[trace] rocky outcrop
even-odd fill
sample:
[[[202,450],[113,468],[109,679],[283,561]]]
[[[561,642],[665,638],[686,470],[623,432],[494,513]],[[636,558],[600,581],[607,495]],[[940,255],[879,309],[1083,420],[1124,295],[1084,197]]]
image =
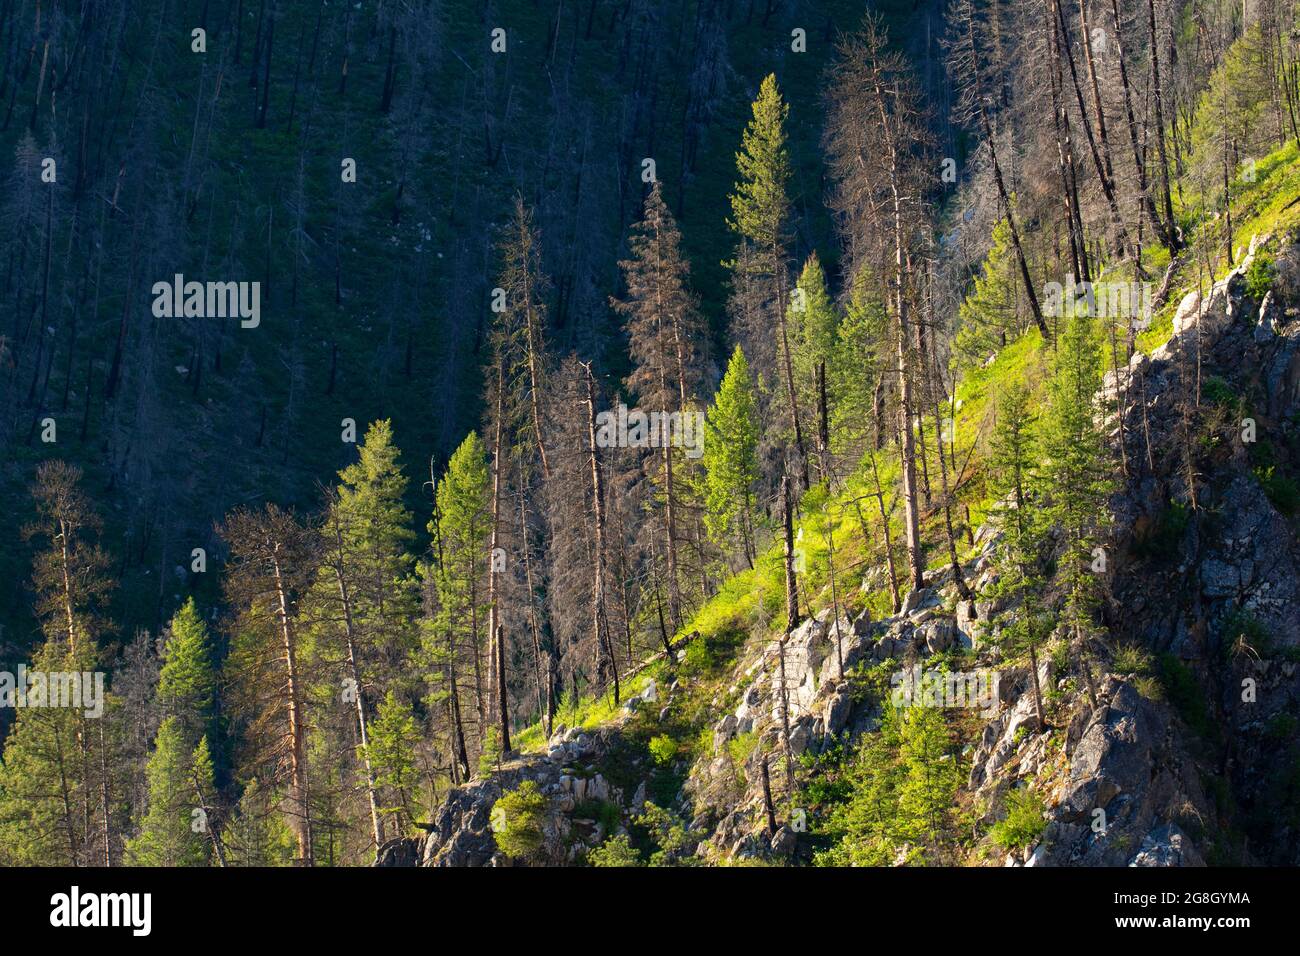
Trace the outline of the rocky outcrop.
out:
[[[896,660],[900,678],[906,674],[905,665],[955,647],[974,648],[980,623],[973,609],[958,600],[950,568],[932,575],[927,587],[908,593],[899,614],[873,622],[869,614],[836,620],[829,610],[802,622],[783,643],[771,640],[737,668],[735,681],[726,698],[739,701],[734,710],[721,716],[715,724],[712,753],[694,764],[683,790],[694,812],[692,827],[702,839],[696,853],[708,860],[761,856],[776,859],[800,859],[802,829],[798,815],[769,838],[762,784],[762,754],[767,754],[771,784],[777,793],[785,793],[784,720],[788,718],[790,752],[796,760],[878,728],[879,703],[858,697],[844,675],[859,666]],[[993,536],[985,534],[981,552],[962,568],[970,581],[989,573]],[[749,747],[740,749],[741,763],[728,743],[749,734]]]
[[[782,642],[752,640],[735,665],[706,733],[706,752],[692,763],[671,810],[688,823],[689,844],[704,861],[760,857],[776,862],[806,862],[805,820],[787,811],[770,830],[764,797],[765,775],[780,804],[787,788],[786,751],[796,761],[876,730],[882,705],[845,674],[886,663],[899,693],[931,657],[952,654],[997,678],[972,710],[983,726],[964,756],[970,766],[964,798],[992,825],[1013,788],[1030,786],[1045,799],[1046,827],[1038,843],[993,861],[1013,866],[1199,866],[1223,847],[1223,809],[1207,795],[1207,780],[1225,780],[1240,802],[1264,808],[1300,702],[1300,555],[1292,523],[1269,501],[1240,438],[1247,416],[1264,435],[1285,436],[1300,412],[1300,328],[1284,290],[1271,291],[1256,303],[1246,293],[1246,274],[1266,240],[1256,240],[1236,269],[1204,294],[1190,292],[1176,307],[1171,340],[1104,379],[1102,397],[1113,401],[1112,439],[1119,443],[1121,413],[1133,478],[1115,492],[1106,574],[1113,603],[1104,609],[1111,647],[1135,643],[1174,669],[1192,703],[1209,700],[1201,717],[1182,700],[1163,700],[1157,681],[1107,672],[1107,648],[1093,647],[1087,680],[1067,679],[1052,660],[1039,660],[1038,683],[1051,698],[1052,723],[1040,733],[1028,665],[1000,658],[996,615],[1016,612],[987,598],[999,534],[989,525],[978,529],[962,575],[981,598],[961,600],[950,568],[933,573],[889,617],[819,615],[804,621]],[[627,719],[641,712],[666,720],[678,684],[662,695],[653,683],[624,706],[619,720],[595,733],[569,732],[552,739],[545,754],[509,762],[502,772],[450,792],[423,841],[392,841],[379,851],[379,865],[500,865],[508,863],[493,841],[491,809],[503,791],[533,779],[548,801],[544,862],[570,863],[605,837],[601,823],[574,817],[575,808],[596,801],[617,806],[622,828],[646,801],[646,779],[622,794],[597,769]],[[1211,457],[1189,469],[1177,454],[1147,455],[1147,435],[1155,448],[1178,448],[1190,385],[1214,375],[1246,399],[1220,422],[1224,432]],[[1300,837],[1279,820],[1266,851],[1271,862],[1300,862]],[[1172,512],[1169,501],[1188,498],[1188,473],[1195,473],[1198,513]],[[881,590],[881,568],[864,574],[863,589]],[[1221,747],[1198,738],[1209,731],[1217,733]],[[1073,660],[1081,649],[1065,643]]]
[[[1281,513],[1264,482],[1297,468],[1288,451],[1296,447],[1300,405],[1300,323],[1296,319],[1300,247],[1263,238],[1254,239],[1236,270],[1212,287],[1204,307],[1193,293],[1178,307],[1172,338],[1146,361],[1135,361],[1125,385],[1130,456],[1144,456],[1144,435],[1169,452],[1151,458],[1147,473],[1115,497],[1116,539],[1127,545],[1116,558],[1108,623],[1113,634],[1167,656],[1164,668],[1178,670],[1188,700],[1179,702],[1193,726],[1180,723],[1174,734],[1214,755],[1217,764],[1203,773],[1231,792],[1233,805],[1254,810],[1225,822],[1204,808],[1206,837],[1194,824],[1142,837],[1139,865],[1196,860],[1203,840],[1223,846],[1221,826],[1254,828],[1251,846],[1273,863],[1300,863],[1300,835],[1267,809],[1278,797],[1277,774],[1293,764],[1288,737],[1300,700],[1300,639],[1300,552],[1293,517]],[[1267,244],[1274,252],[1280,279],[1256,302],[1248,294],[1244,277]],[[1180,440],[1199,385],[1201,402],[1194,419],[1199,432]],[[1173,510],[1170,500],[1189,501],[1188,474],[1195,474],[1196,509]]]
[[[1068,769],[1054,791],[1055,805],[1045,837],[1046,853],[1039,862],[1044,865],[1118,866],[1133,862],[1137,848],[1150,846],[1179,822],[1203,828],[1212,811],[1201,789],[1196,769],[1183,750],[1167,709],[1141,696],[1131,684],[1110,677],[1100,693],[1099,706],[1083,719],[1080,737],[1067,747]],[[1199,859],[1188,840],[1184,864]]]
[[[502,794],[532,780],[548,802],[543,829],[543,846],[534,862],[554,865],[574,862],[585,849],[599,844],[605,836],[601,822],[574,815],[574,811],[587,805],[615,804],[624,815],[638,811],[645,798],[644,787],[627,800],[619,789],[611,785],[595,767],[614,744],[621,730],[618,722],[591,732],[576,728],[555,735],[549,743],[547,753],[509,759],[498,772],[449,791],[435,815],[426,838],[418,846],[419,865],[440,867],[512,865],[512,861],[498,849],[493,831],[501,822],[493,819],[493,808]],[[378,865],[410,865],[410,853],[406,847],[381,852]],[[638,699],[645,702],[645,692]]]

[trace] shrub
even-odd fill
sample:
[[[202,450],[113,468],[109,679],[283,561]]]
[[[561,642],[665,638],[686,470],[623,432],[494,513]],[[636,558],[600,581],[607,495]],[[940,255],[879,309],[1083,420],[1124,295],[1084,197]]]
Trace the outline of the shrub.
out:
[[[1151,701],[1158,701],[1163,700],[1164,696],[1163,686],[1158,678],[1153,676],[1139,676],[1134,679],[1134,686],[1140,696]]]
[[[1238,397],[1228,382],[1219,376],[1208,376],[1202,384],[1202,400],[1206,403],[1231,409],[1236,407],[1238,403]]]
[[[1300,508],[1300,486],[1292,479],[1278,473],[1275,466],[1270,465],[1266,467],[1256,467],[1253,471],[1254,476],[1270,501],[1279,512],[1287,516],[1293,516]]]
[[[1068,641],[1058,641],[1050,646],[1050,653],[1052,668],[1052,678],[1050,682],[1053,685],[1069,672],[1071,664]]]
[[[1246,292],[1252,299],[1261,300],[1271,287],[1277,274],[1277,270],[1273,257],[1267,253],[1261,252],[1256,255],[1246,273]]]
[[[712,669],[716,662],[708,643],[703,636],[697,636],[687,644],[683,664],[688,671],[699,673],[707,673]]]
[[[644,813],[636,819],[636,824],[648,832],[650,838],[658,848],[651,855],[650,866],[663,866],[689,863],[699,838],[690,831],[688,823],[673,812],[648,802],[644,807]]]
[[[664,733],[653,737],[649,742],[648,749],[656,764],[660,766],[666,766],[674,760],[678,752],[678,744],[674,739]]]
[[[595,799],[582,801],[576,804],[572,812],[574,818],[596,821],[601,824],[606,833],[611,833],[619,827],[622,819],[621,809],[618,804],[605,800]]]
[[[730,740],[727,745],[732,762],[738,770],[743,768],[759,742],[759,734],[755,731],[738,735]]]
[[[639,854],[633,847],[629,838],[625,833],[611,837],[587,853],[587,862],[593,867],[636,867],[644,865]]]
[[[1044,799],[1028,788],[1009,792],[1006,799],[1007,816],[991,827],[990,836],[997,845],[1008,851],[1024,848],[1040,839],[1046,828]]]
[[[714,732],[710,726],[705,726],[700,729],[693,742],[692,749],[692,755],[695,757],[707,757],[713,754],[713,744]]]
[[[543,828],[546,816],[546,799],[541,793],[535,781],[527,780],[514,790],[504,792],[494,805],[491,816],[495,840],[499,848],[509,856],[518,859],[526,859],[536,854],[542,847],[544,840]]]

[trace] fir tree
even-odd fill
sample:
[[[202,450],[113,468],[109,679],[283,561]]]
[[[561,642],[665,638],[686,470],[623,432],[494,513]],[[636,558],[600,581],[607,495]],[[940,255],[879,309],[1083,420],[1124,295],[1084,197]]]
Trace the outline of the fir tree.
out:
[[[1065,595],[1062,620],[1081,659],[1084,677],[1091,695],[1094,691],[1088,659],[1088,644],[1095,631],[1094,618],[1103,589],[1106,555],[1101,545],[1108,520],[1107,498],[1112,488],[1110,455],[1098,419],[1096,395],[1101,384],[1101,353],[1092,319],[1082,313],[1072,318],[1058,343],[1043,430],[1042,446],[1045,457],[1042,478],[1046,500],[1045,517],[1060,528],[1065,542],[1058,566],[1058,577]]]
[[[419,639],[415,624],[418,594],[411,555],[405,549],[414,535],[409,527],[411,516],[402,500],[408,482],[403,475],[389,420],[372,422],[358,451],[358,461],[339,471],[340,485],[327,499],[326,515],[319,532],[322,561],[310,595],[316,653],[322,656],[329,679],[320,691],[326,703],[338,698],[337,687],[347,688],[341,698],[354,712],[344,743],[327,751],[324,759],[334,764],[336,752],[359,755],[361,766],[355,770],[368,802],[372,837],[376,848],[384,842],[373,770],[367,763],[368,722],[376,689],[410,684],[406,664]]]
[[[435,540],[434,555],[425,572],[435,587],[437,608],[435,617],[425,626],[424,648],[434,670],[431,676],[430,704],[447,706],[451,725],[451,750],[462,778],[468,777],[470,765],[466,728],[464,684],[468,679],[475,713],[474,738],[481,742],[487,725],[486,694],[482,661],[487,613],[488,544],[491,532],[491,481],[485,448],[477,433],[470,432],[452,455],[436,490],[436,513],[428,528]]]
[[[416,750],[421,739],[420,728],[411,707],[390,691],[380,704],[372,728],[369,746],[369,760],[375,771],[375,782],[390,798],[380,810],[397,821],[395,832],[402,833],[414,819],[412,805],[421,776],[416,760]]]
[[[770,73],[761,83],[759,93],[752,105],[752,117],[742,136],[741,150],[735,155],[739,179],[730,198],[732,215],[728,223],[734,231],[770,253],[782,251],[788,239],[789,198],[786,191],[791,172],[785,128],[789,107],[783,100],[774,75]]]
[[[1008,221],[1004,218],[998,221],[993,230],[990,250],[985,258],[971,290],[961,303],[957,330],[953,343],[955,362],[960,371],[965,372],[981,365],[993,354],[1001,350],[1021,329],[1017,316],[1017,279],[1015,273],[1014,251],[1011,247]]]
[[[834,399],[832,381],[828,381],[837,344],[838,315],[827,289],[825,273],[817,256],[814,252],[806,261],[797,283],[788,308],[787,322],[792,343],[794,376],[800,407],[808,410],[812,419],[819,470],[823,479],[829,476],[830,435]]]
[[[957,766],[950,749],[949,734],[942,710],[933,707],[911,706],[903,710],[900,726],[900,756],[903,766],[903,774],[899,784],[899,834],[909,840],[921,839],[935,842],[946,827],[960,780]]]
[[[201,757],[186,743],[187,731],[180,717],[168,716],[160,726],[146,770],[149,792],[148,810],[141,823],[140,832],[127,845],[127,860],[133,866],[202,866],[208,863],[210,851],[206,828],[212,824],[198,802],[196,786],[208,794],[212,792],[212,769],[204,741]]]
[[[757,450],[758,440],[757,404],[754,386],[743,350],[737,346],[706,419],[703,461],[706,475],[706,526],[711,537],[722,547],[730,547],[739,536],[747,563],[752,567],[755,556],[754,526],[755,490],[759,477]]]
[[[732,310],[738,317],[737,337],[755,352],[760,379],[779,379],[788,436],[792,443],[804,490],[808,487],[808,456],[795,380],[791,337],[786,314],[789,279],[788,261],[790,201],[786,190],[792,173],[785,129],[789,108],[782,97],[773,74],[763,79],[736,160],[739,178],[730,197],[731,213],[728,224],[741,238],[741,248],[731,266],[735,274]],[[768,344],[775,332],[774,348]]]
[[[294,832],[278,810],[275,795],[271,789],[263,785],[258,777],[253,777],[245,786],[229,825],[225,831],[230,865],[240,867],[270,867],[289,866],[294,862],[296,842]]]
[[[412,517],[403,500],[409,482],[401,469],[400,453],[394,442],[391,420],[377,420],[370,425],[358,450],[359,460],[340,471],[336,502],[338,535],[326,528],[327,546],[341,547],[351,582],[350,595],[357,624],[378,658],[379,678],[393,680],[401,673],[414,638],[412,627],[417,601],[416,582],[412,575],[413,557],[406,551],[415,534],[410,528]]]
[[[164,715],[178,719],[186,747],[194,747],[210,729],[216,689],[216,679],[207,628],[192,597],[173,616],[162,651],[163,662],[159,675],[157,701]]]
[[[997,501],[992,515],[1003,536],[996,550],[997,579],[988,589],[988,596],[1006,608],[994,616],[993,624],[998,627],[997,642],[1006,655],[1029,654],[1036,716],[1040,733],[1045,729],[1038,654],[1052,631],[1052,621],[1043,599],[1047,584],[1040,567],[1046,529],[1037,509],[1031,505],[1030,494],[1036,483],[1035,469],[1039,460],[1038,444],[1033,433],[1035,422],[1029,389],[1021,383],[1013,383],[999,397],[989,459],[993,493]]]
[[[818,866],[888,866],[896,864],[901,840],[899,829],[899,791],[903,776],[903,767],[899,757],[902,710],[886,706],[882,711],[880,728],[875,732],[862,735],[851,754],[847,756],[824,783],[838,798],[831,804],[823,825],[832,845],[813,856]]]
[[[887,435],[885,419],[885,389],[889,357],[889,319],[885,305],[873,288],[865,268],[856,277],[837,329],[828,373],[830,390],[834,398],[831,414],[832,447],[837,453],[857,447],[864,438],[869,438],[871,447],[879,448]]]

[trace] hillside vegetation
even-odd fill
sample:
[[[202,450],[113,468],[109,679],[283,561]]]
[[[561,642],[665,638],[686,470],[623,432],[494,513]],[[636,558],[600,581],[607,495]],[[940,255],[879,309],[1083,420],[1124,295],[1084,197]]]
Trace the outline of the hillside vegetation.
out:
[[[174,13],[39,24],[21,3],[1,14],[15,171],[8,256],[3,498],[11,518],[5,655],[36,673],[107,673],[102,708],[14,705],[0,764],[0,863],[86,865],[1171,865],[1293,863],[1300,859],[1300,754],[1295,745],[1300,584],[1300,63],[1294,5],[1189,0],[888,5],[864,16],[849,4],[591,2],[348,9],[209,9],[205,54],[188,49]],[[153,319],[145,291],[172,272],[261,282],[262,322]],[[20,62],[33,36],[58,65],[46,81]],[[54,151],[59,179],[42,185],[41,158]],[[342,158],[356,158],[357,182],[333,178]]]

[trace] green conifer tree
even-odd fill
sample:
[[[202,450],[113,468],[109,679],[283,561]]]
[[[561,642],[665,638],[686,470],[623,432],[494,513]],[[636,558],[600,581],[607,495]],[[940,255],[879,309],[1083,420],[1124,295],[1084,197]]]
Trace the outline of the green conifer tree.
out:
[[[794,376],[800,407],[807,410],[811,423],[819,470],[824,480],[829,474],[830,432],[834,398],[832,383],[828,380],[837,342],[838,313],[827,289],[825,273],[817,256],[814,252],[806,261],[789,303],[787,319],[792,343]]]
[[[996,501],[992,515],[1003,536],[994,556],[999,575],[987,590],[987,596],[1004,607],[993,619],[999,645],[1008,657],[1028,653],[1033,681],[1036,714],[1040,733],[1045,727],[1039,671],[1039,652],[1051,633],[1053,621],[1042,599],[1047,587],[1040,562],[1046,528],[1030,498],[1039,461],[1038,444],[1033,433],[1035,422],[1030,391],[1023,383],[1013,383],[999,397],[994,432],[990,443],[989,472]]]
[[[470,742],[480,748],[488,720],[483,656],[486,650],[487,584],[490,554],[492,488],[486,448],[476,432],[470,432],[452,455],[436,489],[436,513],[428,528],[434,539],[434,557],[424,569],[435,589],[436,611],[424,630],[424,651],[431,664],[429,703],[448,708],[452,755],[464,779],[470,772]]]
[[[755,389],[743,350],[737,345],[706,419],[704,448],[706,528],[711,538],[722,548],[732,547],[739,537],[747,563],[752,567],[755,556],[754,528],[755,488],[759,478],[757,403]]]
[[[1041,476],[1046,500],[1045,517],[1061,529],[1065,545],[1058,564],[1058,579],[1064,593],[1062,621],[1078,655],[1090,693],[1094,692],[1088,660],[1088,644],[1096,629],[1095,614],[1104,586],[1107,556],[1102,543],[1108,520],[1107,498],[1113,487],[1111,457],[1099,421],[1099,409],[1096,396],[1101,384],[1101,351],[1093,320],[1083,313],[1072,318],[1058,344],[1044,422],[1042,445],[1045,461]]]
[[[904,709],[900,726],[900,755],[903,765],[903,776],[899,786],[900,833],[905,838],[935,841],[947,825],[960,780],[955,759],[950,752],[949,733],[942,709],[925,706],[912,706]]]
[[[376,784],[388,798],[380,809],[382,813],[396,820],[396,833],[404,832],[414,819],[413,806],[421,776],[416,757],[416,749],[421,739],[421,731],[411,706],[390,691],[380,703],[370,736],[370,762],[374,769]]]
[[[215,698],[216,679],[207,628],[192,597],[173,616],[162,651],[163,662],[159,675],[157,700],[164,716],[178,718],[187,748],[193,748],[210,729]]]
[[[953,344],[954,361],[961,373],[980,366],[993,354],[1001,350],[1022,328],[1017,315],[1018,287],[1017,268],[1007,220],[1003,217],[994,227],[991,246],[971,289],[959,307],[959,321]]]
[[[207,827],[211,824],[197,797],[195,770],[199,775],[197,783],[207,794],[212,792],[211,765],[204,742],[201,761],[196,761],[195,751],[186,744],[186,728],[179,717],[169,716],[161,724],[146,769],[148,785],[148,809],[141,823],[140,832],[127,843],[126,856],[129,864],[139,866],[202,866],[208,864],[210,851]]]
[[[808,453],[794,369],[793,344],[786,313],[789,290],[789,235],[790,202],[787,190],[791,169],[785,124],[790,109],[782,97],[773,74],[763,79],[736,160],[739,178],[730,197],[732,214],[727,224],[741,237],[741,247],[731,266],[735,275],[732,310],[738,320],[735,337],[754,348],[761,380],[779,380],[782,399],[775,408],[782,412],[782,427],[796,454],[795,467],[802,471],[802,488],[808,488]],[[767,346],[774,333],[774,348]]]
[[[402,500],[407,487],[389,419],[372,422],[358,451],[358,460],[337,473],[341,483],[327,498],[325,519],[319,530],[321,561],[310,595],[314,652],[322,658],[322,684],[313,689],[318,702],[328,707],[340,701],[355,713],[333,731],[334,746],[326,746],[319,757],[331,766],[322,768],[319,798],[325,799],[323,780],[337,774],[343,793],[331,799],[341,803],[335,812],[347,816],[362,812],[347,795],[355,788],[364,792],[373,844],[377,848],[384,840],[373,768],[368,765],[368,725],[376,699],[391,688],[414,689],[408,661],[418,642],[418,582],[414,574],[414,559],[406,550],[414,534],[410,529],[411,515]],[[339,753],[356,756],[360,763],[334,766]]]

